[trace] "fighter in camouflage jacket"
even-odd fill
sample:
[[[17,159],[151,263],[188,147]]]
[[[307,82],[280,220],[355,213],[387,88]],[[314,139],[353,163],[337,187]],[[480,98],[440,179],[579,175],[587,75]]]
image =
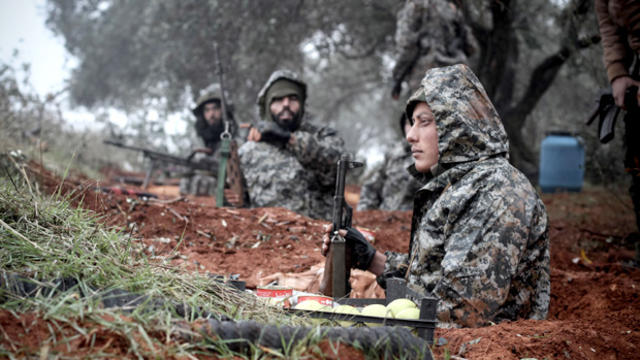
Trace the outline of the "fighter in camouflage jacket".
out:
[[[201,90],[200,94],[196,101],[196,106],[191,110],[196,119],[194,126],[198,136],[202,139],[205,147],[209,149],[209,153],[200,152],[196,154],[194,161],[208,164],[211,171],[206,171],[198,170],[185,173],[180,180],[180,194],[189,194],[201,196],[214,195],[217,184],[217,174],[220,155],[220,137],[225,128],[221,109],[222,89],[218,83],[214,83]],[[229,122],[229,130],[233,138],[237,143],[240,139],[238,132],[238,127],[233,114],[233,105],[227,101],[226,118]],[[220,109],[217,112],[212,109]]]
[[[463,11],[458,1],[446,0],[406,0],[397,15],[397,23],[395,36],[396,50],[396,63],[392,71],[392,77],[394,85],[392,92],[393,97],[399,96],[402,89],[402,83],[406,81],[409,89],[414,89],[418,87],[424,70],[429,68],[470,62],[472,56],[478,52],[479,46],[474,36],[471,28],[466,22]]]
[[[378,209],[391,211],[394,210],[411,210],[413,206],[413,201],[416,191],[423,185],[406,170],[413,162],[410,146],[407,142],[402,142],[392,149],[390,153],[386,154],[382,165],[362,186],[358,203],[357,210],[363,210]],[[404,112],[400,120],[400,126],[402,133],[406,136],[406,128],[407,122]]]
[[[384,271],[377,279],[383,286],[387,277],[408,277],[409,286],[420,293],[435,295],[439,300],[437,312],[439,321],[444,325],[473,326],[519,318],[544,319],[548,312],[550,288],[548,227],[546,210],[534,189],[522,173],[508,163],[508,140],[500,118],[479,81],[465,64],[433,69],[427,72],[418,91],[407,102],[407,115],[410,116],[417,102],[426,102],[434,116],[437,128],[439,160],[429,174],[419,174],[413,166],[411,171],[426,183],[417,193],[414,204],[409,254],[386,252]]]
[[[275,97],[283,96],[289,92],[285,87],[273,96],[272,86],[284,80],[294,84],[298,89],[301,106],[296,123],[289,129],[291,136],[296,140],[280,144],[263,141],[247,141],[238,151],[252,207],[283,207],[312,218],[331,219],[332,201],[335,184],[336,164],[343,150],[343,140],[337,136],[336,130],[326,127],[312,125],[304,111],[304,104],[306,96],[306,84],[300,80],[295,73],[283,69],[273,73],[258,95],[258,107],[261,119],[267,122],[276,122],[268,107]]]

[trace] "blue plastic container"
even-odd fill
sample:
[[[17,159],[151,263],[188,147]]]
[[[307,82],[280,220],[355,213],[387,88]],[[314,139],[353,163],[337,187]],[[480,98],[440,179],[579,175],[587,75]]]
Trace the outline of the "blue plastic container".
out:
[[[582,139],[567,132],[552,132],[547,134],[546,138],[541,142],[540,159],[539,184],[543,193],[550,193],[558,191],[564,191],[577,192],[581,191],[584,175],[585,150]]]

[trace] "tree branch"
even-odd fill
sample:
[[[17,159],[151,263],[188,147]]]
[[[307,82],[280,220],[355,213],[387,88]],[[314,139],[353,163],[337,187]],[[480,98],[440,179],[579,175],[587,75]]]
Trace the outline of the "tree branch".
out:
[[[577,51],[599,43],[600,39],[600,35],[593,35],[588,37],[576,39],[573,47],[563,47],[557,52],[544,59],[534,70],[530,77],[529,84],[523,96],[518,103],[507,111],[505,117],[509,117],[509,121],[513,121],[517,124],[517,128],[521,127],[527,116],[533,109],[548,89],[552,84],[558,72],[564,63]]]

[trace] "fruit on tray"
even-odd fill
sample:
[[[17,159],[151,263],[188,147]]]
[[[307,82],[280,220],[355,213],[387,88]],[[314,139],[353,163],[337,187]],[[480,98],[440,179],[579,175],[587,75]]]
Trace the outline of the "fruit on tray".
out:
[[[406,309],[415,308],[417,309],[417,305],[411,300],[404,298],[401,298],[394,300],[388,304],[387,305],[386,307],[388,311],[390,311],[393,316],[393,317],[397,317],[398,314],[402,311]]]
[[[360,311],[356,308],[352,306],[348,305],[339,305],[333,309],[333,313],[343,314],[360,315]],[[350,321],[338,321],[338,323],[342,326],[350,326],[354,323]]]
[[[412,307],[414,308],[406,308],[399,312],[394,318],[403,319],[415,320],[419,319],[420,315],[420,310],[416,307]]]

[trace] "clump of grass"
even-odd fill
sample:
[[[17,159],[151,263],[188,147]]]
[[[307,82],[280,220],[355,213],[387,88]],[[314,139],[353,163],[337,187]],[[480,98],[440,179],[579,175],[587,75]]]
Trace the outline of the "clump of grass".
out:
[[[235,340],[222,340],[200,328],[206,322],[195,318],[200,309],[239,320],[244,319],[280,325],[308,325],[308,319],[292,316],[267,306],[252,295],[235,291],[198,273],[189,273],[158,261],[151,261],[144,252],[143,243],[125,232],[106,228],[98,222],[96,214],[88,210],[71,206],[71,200],[83,195],[57,191],[51,196],[42,195],[32,183],[20,161],[3,158],[0,153],[0,165],[11,165],[10,171],[0,171],[0,303],[0,311],[7,311],[18,319],[23,314],[34,314],[48,330],[48,336],[37,349],[28,349],[8,338],[0,343],[0,356],[17,357],[77,356],[73,348],[81,341],[80,357],[121,357],[123,349],[126,357],[151,358],[194,358],[200,356],[210,357],[212,353],[222,357],[244,357],[248,354],[230,350]],[[317,328],[300,341],[282,338],[281,351],[250,343],[248,355],[252,358],[294,358],[324,357],[318,346],[327,331]],[[57,287],[55,279],[73,279],[73,286],[63,291],[40,291],[34,296],[24,296],[8,291],[7,280],[17,274],[47,288]],[[105,308],[102,300],[116,289],[144,296],[145,301],[126,311],[122,308]],[[106,332],[114,342],[120,343],[119,353],[110,351],[100,336]],[[373,350],[361,348],[356,341],[352,346],[370,358],[380,358]],[[176,303],[192,310],[180,316],[176,310]],[[338,349],[336,343],[329,341],[330,347]],[[0,324],[0,335],[5,333]]]
[[[38,312],[44,321],[72,324],[80,329],[79,320],[101,323],[128,338],[133,352],[140,356],[156,355],[144,352],[152,348],[154,341],[147,333],[163,333],[168,340],[179,328],[184,328],[183,323],[194,319],[194,311],[181,317],[175,312],[175,304],[182,304],[192,309],[201,309],[216,314],[222,314],[234,319],[245,319],[290,325],[298,324],[302,321],[266,306],[252,295],[231,290],[227,286],[202,275],[187,273],[182,270],[149,260],[145,254],[142,242],[121,231],[106,228],[98,222],[95,214],[89,210],[71,207],[69,200],[75,194],[46,196],[38,192],[16,161],[10,162],[4,160],[3,167],[8,163],[15,167],[9,171],[0,170],[0,275],[15,274],[45,283],[55,279],[74,278],[78,284],[67,292],[45,292],[34,297],[21,297],[0,287],[0,308],[16,313]],[[126,315],[134,321],[104,322],[105,313],[116,320],[120,318],[118,309],[105,309],[101,304],[101,297],[115,288],[165,301],[159,310],[156,306],[151,312],[142,305]],[[168,352],[177,354],[199,345],[193,344],[187,346],[176,344],[176,348]],[[142,338],[146,344],[139,344]],[[128,336],[135,333],[140,336]]]

